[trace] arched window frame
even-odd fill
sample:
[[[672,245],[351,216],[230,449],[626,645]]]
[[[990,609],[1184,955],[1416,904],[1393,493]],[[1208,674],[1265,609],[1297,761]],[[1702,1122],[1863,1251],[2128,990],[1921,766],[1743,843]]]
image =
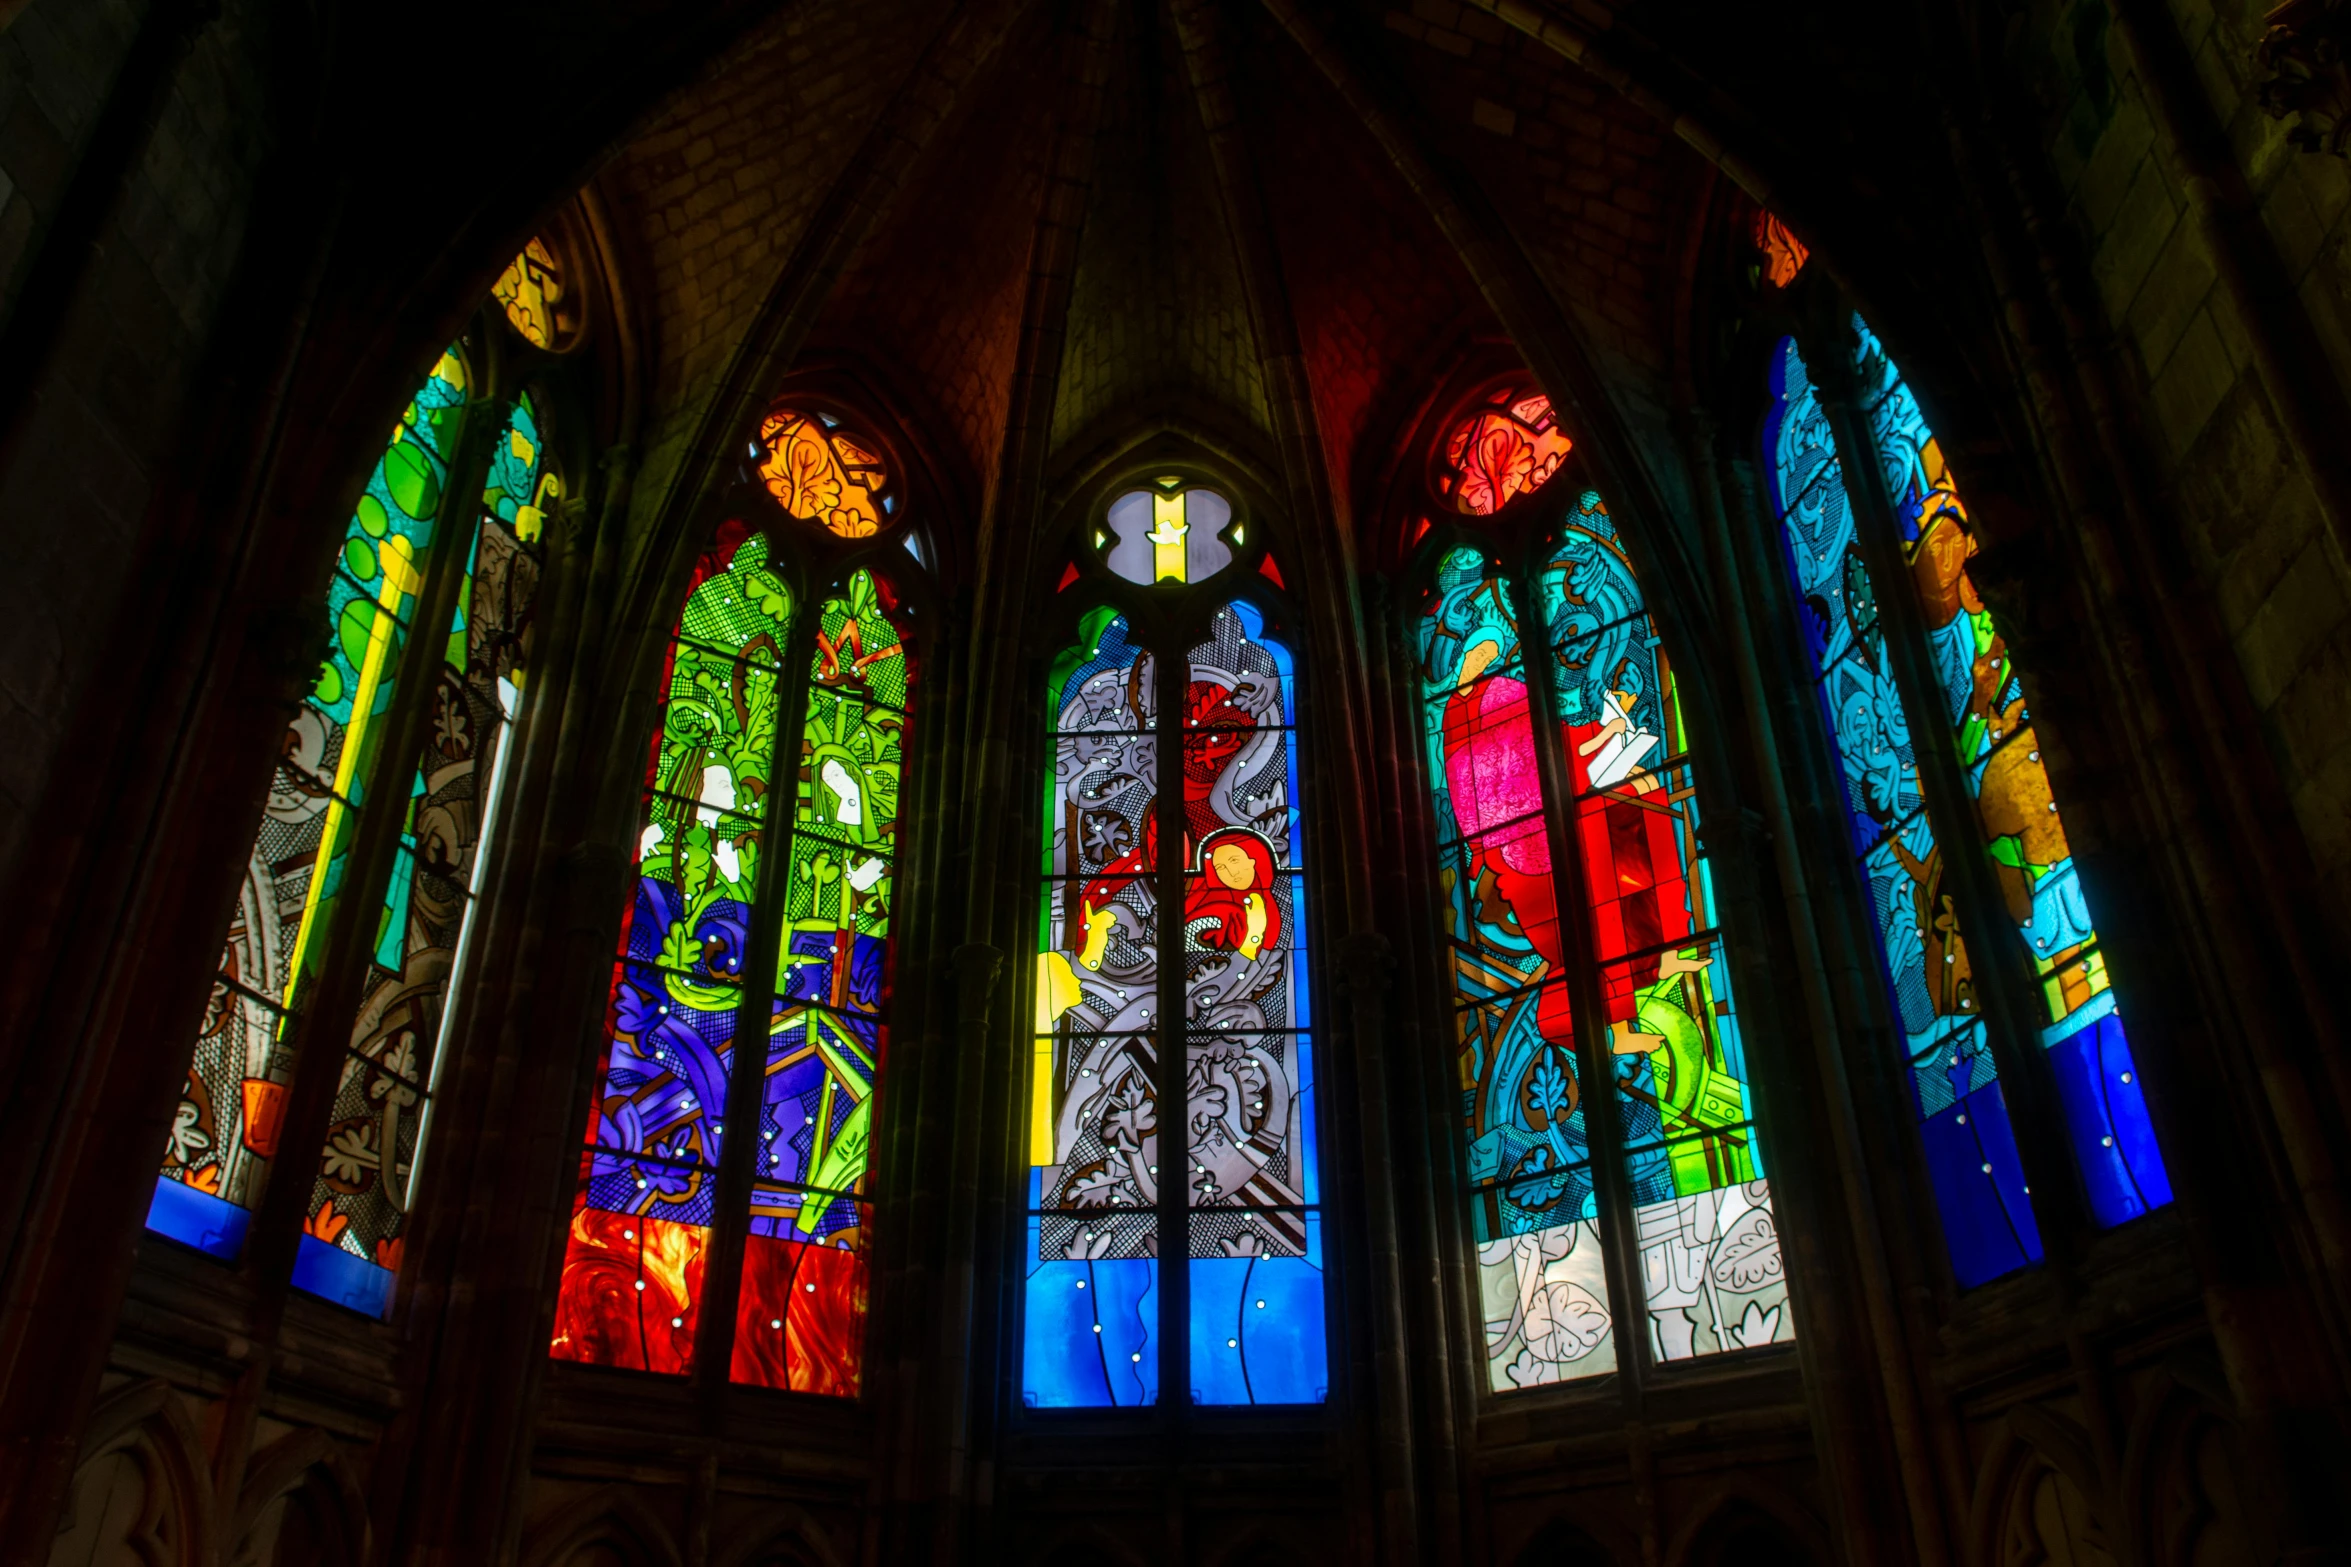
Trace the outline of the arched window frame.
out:
[[[231,1139],[252,1164],[243,1205],[199,1187],[182,1145],[197,1098],[184,1097],[148,1218],[148,1232],[237,1268],[259,1294],[289,1290],[380,1320],[397,1307],[405,1247],[431,1188],[423,1180],[431,1111],[468,1002],[467,968],[511,791],[503,787],[538,707],[523,648],[555,535],[577,521],[591,461],[588,365],[610,313],[604,262],[578,212],[566,208],[529,240],[411,398],[394,441],[371,455],[360,499],[346,517],[324,606],[329,647],[356,606],[386,635],[361,684],[388,692],[354,744],[348,722],[329,718],[328,742],[350,750],[350,767],[304,773],[302,723],[332,707],[322,684],[304,691],[272,782],[272,801],[290,789],[326,797],[343,818],[323,877],[314,864],[299,937],[265,987],[239,977],[237,951],[275,951],[289,932],[252,919],[279,886],[242,878],[203,1027],[268,1037],[267,1063],[225,1114],[211,1091],[215,1156]],[[368,530],[361,513],[389,497],[427,531],[411,563],[413,590],[376,604],[346,565],[355,544],[371,544],[369,584],[395,577],[382,563],[399,520]],[[360,1182],[385,1183],[383,1137],[409,1149],[404,1195],[369,1256],[339,1244],[352,1227],[343,1205]],[[459,904],[446,947],[416,946],[411,904],[430,879]],[[403,441],[430,453],[417,470],[435,485],[431,503],[410,509],[385,462]],[[472,731],[457,788],[445,741],[460,729]],[[493,636],[480,595],[493,581],[508,594]],[[429,438],[418,433],[437,406],[449,415]],[[531,495],[504,495],[502,485],[527,474]],[[460,853],[446,869],[423,857],[454,846]],[[502,554],[500,573],[487,576],[486,547]],[[437,699],[453,689],[463,710]]]
[[[1615,1389],[1786,1363],[1796,1330],[1766,1166],[1751,1055],[1741,1085],[1755,1181],[1766,1183],[1759,1211],[1771,1240],[1772,1277],[1751,1301],[1765,1336],[1752,1345],[1728,1341],[1757,1327],[1744,1312],[1717,1327],[1717,1347],[1660,1355],[1633,1188],[1628,1146],[1617,1074],[1603,1005],[1600,972],[1617,964],[1597,955],[1580,833],[1588,804],[1574,793],[1552,673],[1557,651],[1537,586],[1556,557],[1586,496],[1606,504],[1578,439],[1547,479],[1480,514],[1456,502],[1448,438],[1467,421],[1536,391],[1531,376],[1504,355],[1488,352],[1458,374],[1426,404],[1407,444],[1408,458],[1387,504],[1401,565],[1397,594],[1400,662],[1413,718],[1412,746],[1423,770],[1431,766],[1420,629],[1441,567],[1456,551],[1475,551],[1508,599],[1522,660],[1541,793],[1540,818],[1548,840],[1567,971],[1542,982],[1563,984],[1571,1000],[1578,1085],[1594,1192],[1613,1364],[1553,1382],[1506,1386],[1488,1329],[1480,1346],[1479,1396],[1519,1399],[1536,1387],[1566,1398],[1613,1397]],[[1438,945],[1447,955],[1435,987],[1444,1022],[1450,1087],[1458,1016],[1475,1008],[1456,987],[1448,935]],[[1726,996],[1753,971],[1728,921],[1719,916],[1708,930]],[[1702,825],[1716,786],[1707,782],[1730,762],[1683,749],[1672,771],[1685,773]],[[1423,772],[1420,797],[1434,835],[1419,852],[1440,858],[1457,852],[1432,779]],[[1471,1321],[1486,1323],[1475,1212],[1460,1219],[1473,1295]],[[1476,1200],[1466,1126],[1452,1115],[1460,1192]],[[1650,579],[1633,566],[1645,613],[1661,645],[1674,628],[1649,597]],[[1678,690],[1689,667],[1668,650],[1666,663]],[[1432,930],[1451,933],[1453,911],[1432,910]],[[1713,859],[1701,835],[1693,864]],[[1617,1326],[1631,1321],[1645,1327],[1629,1339]],[[1625,524],[1609,514],[1620,539]]]
[[[1940,849],[1956,936],[1979,1007],[1983,1044],[1948,1061],[1956,1082],[1971,1053],[1989,1056],[1955,1106],[1931,1118],[1915,1100],[1918,1143],[1932,1196],[1919,1198],[1945,1237],[1943,1267],[1956,1290],[1988,1284],[2041,1264],[2053,1246],[2074,1255],[2097,1233],[2161,1209],[2171,1200],[2168,1172],[2144,1108],[2144,1082],[2118,1024],[2065,1084],[2044,1038],[2051,1025],[2039,996],[2044,979],[1995,879],[1994,856],[1971,788],[1951,742],[1927,624],[1913,582],[1911,540],[1894,480],[1917,470],[1917,454],[1889,449],[1888,402],[1913,397],[1887,351],[1824,276],[1804,265],[1800,245],[1793,274],[1761,295],[1769,377],[1789,344],[1798,353],[1832,438],[1837,475],[1873,597],[1930,832]],[[1787,563],[1786,511],[1774,449],[1775,395],[1766,390],[1756,440],[1768,512],[1767,558]],[[1996,1095],[2009,1126],[1971,1158],[1982,1167],[1970,1173],[1945,1145],[1957,1141],[1956,1128],[1940,1125],[1988,1095]],[[1755,590],[1776,597],[1790,624],[1802,614],[1790,568]],[[1842,790],[1841,750],[1827,713],[1814,703],[1820,748]],[[2005,1216],[2013,1242],[2006,1254],[1971,1237],[1994,1215]],[[2022,689],[2032,674],[2011,661],[2009,678]],[[1969,1194],[1960,1188],[1973,1172],[1986,1190]],[[2092,1166],[2128,1165],[2121,1175]]]
[[[904,919],[897,896],[911,845],[905,806],[935,747],[937,693],[927,675],[940,608],[930,570],[940,551],[927,532],[938,492],[897,423],[844,375],[795,377],[744,434],[741,459],[696,513],[687,582],[664,598],[663,633],[649,645],[639,684],[656,687],[648,763],[636,809],[628,907],[617,934],[615,988],[631,965],[631,929],[664,731],[668,675],[694,590],[731,563],[754,537],[766,541],[765,567],[790,596],[789,622],[773,668],[777,709],[767,761],[771,791],[753,828],[762,851],[745,932],[726,1079],[718,1163],[700,1169],[713,1188],[712,1215],[689,1261],[648,1253],[648,1227],[590,1201],[598,1166],[598,1125],[614,1038],[613,999],[598,1010],[596,1080],[558,1296],[551,1352],[562,1371],[596,1376],[612,1369],[678,1377],[695,1386],[744,1386],[834,1400],[862,1397],[872,1313],[874,1177],[890,1163],[890,1037],[904,1008]],[[766,1002],[765,1043],[776,1020],[828,1007],[790,994],[781,956],[797,850],[809,833],[797,775],[808,733],[817,659],[829,655],[822,617],[862,573],[877,582],[878,612],[896,631],[908,672],[886,874],[893,887],[874,1009],[848,1021],[872,1028],[875,1048],[863,1166],[846,1196],[860,1212],[852,1261],[780,1280],[756,1234],[762,1138],[723,1136],[724,1123],[763,1125],[769,1053],[734,1049]],[[819,518],[793,515],[766,425],[789,409],[858,444],[886,475],[875,532],[845,537]],[[590,1333],[594,1290],[618,1280],[637,1301],[658,1302],[619,1354]],[[800,1289],[822,1296],[820,1320],[806,1316]],[[666,803],[694,811],[695,801],[667,794]],[[583,1215],[604,1224],[593,1235],[582,1231]]]
[[[1087,614],[1110,609],[1124,619],[1135,646],[1152,654],[1156,736],[1179,734],[1190,656],[1229,606],[1246,605],[1261,617],[1261,638],[1288,654],[1291,741],[1300,797],[1314,796],[1312,747],[1301,738],[1311,727],[1313,672],[1305,655],[1304,613],[1289,592],[1275,544],[1278,512],[1261,486],[1225,466],[1178,451],[1177,455],[1123,463],[1075,489],[1044,534],[1071,540],[1070,550],[1050,556],[1035,592],[1044,601],[1026,650],[1028,731],[1041,743],[1024,777],[1051,781],[1058,753],[1054,714],[1042,698],[1052,662],[1075,644]],[[1145,1398],[1071,1404],[1034,1401],[1031,1333],[1045,1331],[1035,1309],[1040,1215],[1032,1199],[1037,1117],[1055,1105],[1044,1052],[1051,1042],[1038,1001],[1042,948],[1024,957],[1017,1016],[1031,1022],[1022,1097],[1022,1199],[1015,1245],[1017,1376],[1007,1388],[1014,1421],[1112,1421],[1122,1427],[1180,1425],[1205,1409],[1226,1420],[1243,1409],[1258,1417],[1323,1419],[1333,1385],[1332,1342],[1338,1302],[1329,1285],[1334,1254],[1319,1164],[1327,1140],[1320,1088],[1329,1013],[1319,949],[1325,898],[1317,874],[1324,857],[1298,845],[1318,833],[1313,807],[1293,798],[1292,879],[1305,908],[1293,1005],[1314,1064],[1299,1134],[1308,1168],[1297,1176],[1304,1192],[1316,1297],[1302,1355],[1320,1358],[1297,1382],[1298,1396],[1196,1397],[1190,1270],[1163,1267],[1170,1240],[1186,1236],[1194,1213],[1181,1183],[1162,1183],[1156,1208],[1155,1317],[1145,1336],[1156,1352]],[[1208,489],[1229,503],[1232,516],[1217,533],[1231,559],[1199,582],[1138,584],[1111,571],[1106,515],[1116,498],[1135,490],[1175,493]],[[1165,956],[1183,950],[1181,909],[1159,904],[1161,1016],[1182,1016],[1183,969]],[[1153,1096],[1160,1107],[1185,1102],[1173,1065],[1187,1057],[1159,1039]],[[1156,880],[1183,883],[1182,836],[1162,830]],[[1181,747],[1161,744],[1155,798],[1181,763]],[[1163,1166],[1186,1153],[1166,1136],[1174,1117],[1160,1113],[1158,1152]],[[1256,1319],[1249,1300],[1225,1348],[1240,1353]],[[1047,845],[1048,824],[1039,818],[1026,841]],[[1212,1367],[1216,1387],[1231,1380]]]

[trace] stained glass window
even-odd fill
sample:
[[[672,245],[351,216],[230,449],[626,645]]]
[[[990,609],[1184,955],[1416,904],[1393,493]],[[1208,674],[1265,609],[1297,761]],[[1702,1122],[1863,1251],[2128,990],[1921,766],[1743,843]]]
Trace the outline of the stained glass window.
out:
[[[1646,1355],[1662,1363],[1791,1340],[1784,1270],[1700,823],[1696,787],[1674,677],[1611,516],[1587,489],[1544,528],[1529,597],[1483,543],[1441,548],[1418,632],[1424,723],[1446,902],[1446,954],[1490,1386],[1500,1392],[1606,1374],[1626,1367],[1611,1256],[1634,1257]],[[1614,1116],[1615,1169],[1607,1168],[1588,1118]],[[1538,617],[1531,669],[1520,617]]]
[[[1022,1395],[1030,1407],[1134,1406],[1161,1402],[1174,1375],[1193,1405],[1319,1404],[1328,1388],[1314,1070],[1292,656],[1255,601],[1230,598],[1207,609],[1205,631],[1156,650],[1115,603],[1091,609],[1047,675],[1048,746],[1030,1092]],[[1193,526],[1231,517],[1224,498],[1197,488],[1184,492]],[[1097,541],[1115,575],[1129,535],[1107,529]],[[1162,795],[1162,758],[1172,763],[1181,795]],[[1181,1092],[1181,1116],[1162,1116],[1161,1104]],[[1185,1259],[1175,1280],[1162,1271],[1168,1257]],[[1180,1090],[1168,1065],[1184,1061]]]
[[[759,445],[765,454],[759,471],[775,501],[790,515],[817,522],[837,536],[853,539],[875,536],[895,510],[887,469],[879,455],[843,428],[837,416],[817,410],[785,407],[772,411],[761,425]]]
[[[1783,221],[1769,211],[1759,209],[1755,215],[1751,238],[1761,258],[1760,267],[1762,280],[1774,289],[1783,289],[1794,283],[1809,259],[1809,250],[1787,227]]]
[[[324,603],[326,657],[284,735],[151,1203],[147,1228],[227,1262],[243,1259],[273,1166],[289,1134],[301,1137],[308,1201],[286,1207],[295,1288],[377,1317],[387,1314],[415,1200],[419,1156],[497,812],[500,782],[523,689],[542,532],[563,491],[531,396],[481,387],[464,350],[443,353],[397,421],[339,540]],[[501,279],[483,329],[503,320],[527,341],[563,293],[556,250],[536,238]],[[325,1120],[291,1128],[298,1083],[334,1074],[300,1099]],[[314,1047],[305,1043],[318,1028],[337,1036]]]
[[[735,1383],[852,1397],[862,1386],[870,1202],[868,1158],[886,1042],[900,786],[914,675],[891,582],[872,564],[843,565],[835,588],[810,609],[796,602],[782,550],[810,553],[784,526],[727,523],[699,562],[663,665],[663,712],[645,772],[635,891],[620,934],[551,1348],[558,1359],[678,1375],[695,1370],[712,1244],[727,1225],[743,1235],[743,1259],[725,1365]],[[729,1098],[754,1121],[730,1139]],[[722,1212],[722,1184],[745,1193]],[[818,429],[829,415],[786,413]],[[887,487],[877,469],[864,493]]]
[[[1439,497],[1455,511],[1472,516],[1490,516],[1521,495],[1532,494],[1550,479],[1571,450],[1571,441],[1558,422],[1546,395],[1524,386],[1509,388],[1460,416],[1440,442],[1434,470],[1434,484]]]
[[[528,397],[518,401],[493,445],[483,501],[420,746],[389,881],[366,954],[366,973],[295,1267],[295,1287],[373,1315],[385,1315],[400,1261],[436,1070],[447,1033],[452,982],[460,970],[480,889],[484,824],[493,819],[526,667],[524,656],[546,507],[558,497],[560,483],[547,466]]]
[[[353,844],[397,696],[399,673],[469,391],[467,364],[454,348],[442,356],[402,415],[343,533],[324,609],[330,632],[326,662],[287,730],[147,1219],[149,1228],[226,1261],[239,1259],[279,1141],[294,1069],[293,1028],[324,961],[330,913],[345,890]]]
[[[2042,1034],[2094,1218],[2111,1226],[2169,1201],[2170,1189],[2015,667],[1966,570],[1975,536],[1931,430],[1883,350],[1859,323],[1865,423],[1895,502],[1904,564],[1926,621],[1939,712],[1918,712],[1898,691],[1876,584],[1867,569],[1830,422],[1793,338],[1775,351],[1765,441],[1774,502],[1846,794],[1849,821],[1906,1050],[1921,1136],[1955,1274],[1962,1286],[1985,1282],[2039,1259],[2042,1241],[1993,1053],[1960,908],[1925,803],[1912,722],[1931,746],[1950,744],[2003,896],[2004,908],[1967,910],[1969,923],[2011,919],[2031,949],[2045,1022]]]

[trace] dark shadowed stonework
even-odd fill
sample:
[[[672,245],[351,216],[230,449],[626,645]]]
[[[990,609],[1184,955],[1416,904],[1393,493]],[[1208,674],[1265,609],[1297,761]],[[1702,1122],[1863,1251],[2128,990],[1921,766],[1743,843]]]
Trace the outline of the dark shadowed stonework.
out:
[[[0,0],[0,890],[14,935],[0,947],[0,1567],[523,1563],[535,1567],[1358,1563],[2154,1567],[2351,1561],[2351,170],[2351,6],[2247,0],[604,0],[336,5],[303,0]],[[1408,623],[1426,441],[1466,395],[1514,372],[1544,389],[1626,535],[1683,685],[1789,1269],[1795,1345],[1497,1397],[1486,1386]],[[851,410],[892,447],[929,561],[921,717],[902,804],[894,1026],[873,1150],[876,1244],[862,1397],[827,1399],[551,1361],[546,1353],[633,847],[653,669],[758,416],[783,392]],[[1252,496],[1303,622],[1332,1343],[1328,1406],[1045,1421],[1021,1405],[1018,1322],[1043,622],[1099,486],[1160,462]],[[323,573],[387,430],[444,343],[492,336],[491,283],[535,233],[563,249],[585,325],[541,383],[567,494],[548,519],[529,682],[389,1319],[375,1323],[288,1289],[289,1228],[224,1266],[141,1228],[286,715],[316,670]],[[2019,659],[2177,1193],[2166,1209],[2106,1232],[2051,1199],[2043,1264],[1963,1292],[1946,1263],[1760,469],[1765,360],[1782,335],[1833,346],[1858,309],[1901,361],[1974,514],[1974,577]],[[1794,287],[1764,284],[1750,235],[1766,206],[1811,249]]]

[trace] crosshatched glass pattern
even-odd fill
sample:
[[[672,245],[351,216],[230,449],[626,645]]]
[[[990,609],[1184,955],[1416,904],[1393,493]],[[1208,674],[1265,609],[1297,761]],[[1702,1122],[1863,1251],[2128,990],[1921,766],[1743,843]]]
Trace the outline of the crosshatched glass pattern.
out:
[[[1536,584],[1551,651],[1550,681],[1560,719],[1602,1014],[1627,1161],[1652,1354],[1665,1361],[1788,1340],[1785,1266],[1747,1086],[1748,1071],[1700,828],[1697,789],[1673,674],[1612,520],[1596,493],[1579,497]]]
[[[1288,650],[1266,637],[1260,612],[1237,602],[1216,613],[1208,637],[1188,652],[1183,719],[1185,1084],[1192,1398],[1198,1404],[1317,1403],[1328,1394],[1311,1031],[1306,977],[1304,885],[1301,877],[1293,671]]]
[[[2042,1249],[1996,1068],[1984,1040],[1967,945],[1919,784],[1912,732],[1888,665],[1877,588],[1862,559],[1830,426],[1792,337],[1774,355],[1764,442],[1772,497],[1845,793],[1849,828],[1905,1049],[1921,1136],[1954,1270],[1962,1285],[1981,1284],[2039,1259]]]
[[[1880,342],[1857,320],[1864,403],[1901,528],[1905,563],[1927,625],[1941,710],[1935,720],[1948,733],[1978,817],[2006,908],[2032,954],[2043,1010],[2042,1045],[2050,1052],[2072,1144],[2094,1217],[2103,1225],[2116,1225],[2170,1201],[2171,1189],[2021,683],[2003,637],[1977,592],[1966,564],[1977,548],[1973,527],[1930,426]]]
[[[1162,1238],[1186,1233],[1188,1319],[1179,1326],[1193,1404],[1320,1403],[1328,1389],[1312,1047],[1299,830],[1294,666],[1252,605],[1235,602],[1215,612],[1206,637],[1187,652],[1177,711],[1160,712],[1157,661],[1113,609],[1093,611],[1048,674],[1054,768],[1046,790],[1030,1133],[1023,1397],[1033,1407],[1136,1405],[1158,1401]],[[1163,1178],[1160,1088],[1168,1006],[1181,1006],[1185,1167],[1180,1184]],[[1161,968],[1161,929],[1171,917],[1182,936],[1172,973]],[[1181,795],[1160,794],[1163,762],[1172,763]]]
[[[598,1103],[590,1123],[551,1351],[558,1358],[677,1374],[692,1370],[703,1261],[717,1224],[740,1217],[747,1229],[728,1374],[737,1383],[839,1396],[860,1392],[868,1282],[868,1158],[886,1046],[898,809],[914,676],[888,583],[860,569],[802,625],[766,535],[728,523],[699,564],[666,661],[664,711],[648,765],[637,887],[615,969]],[[733,1136],[751,1138],[748,1214],[718,1213],[718,1175]],[[756,1123],[731,1133],[725,1123],[728,1085],[736,1072],[759,1071]],[[804,702],[786,715],[787,658],[795,645],[809,649]],[[754,942],[774,941],[774,985],[746,992]],[[734,1047],[746,1030],[761,1048],[745,1063]]]
[[[395,698],[394,676],[406,643],[468,389],[467,367],[454,349],[444,354],[402,414],[344,531],[327,597],[328,653],[315,682],[289,724],[166,1149],[147,1223],[150,1229],[225,1260],[237,1260],[278,1144],[294,1064],[287,1032],[324,958],[323,937],[346,877],[366,787]]]
[[[420,1147],[447,1025],[449,1000],[466,946],[483,868],[483,836],[494,815],[522,685],[531,607],[540,569],[536,542],[561,486],[546,466],[538,427],[528,398],[518,401],[495,441],[479,517],[414,773],[394,865],[368,949],[368,966],[297,1255],[294,1286],[378,1318],[388,1312],[411,1213]]]
[[[862,571],[819,607],[796,777],[792,846],[782,898],[784,931],[769,1032],[746,1260],[731,1375],[738,1382],[810,1392],[852,1395],[860,1388],[867,1290],[868,1154],[885,1049],[900,788],[911,698],[911,665],[880,579]]]
[[[790,591],[769,564],[767,537],[729,524],[701,560],[664,665],[662,718],[648,758],[635,891],[624,925],[607,1003],[606,1036],[561,1284],[552,1349],[557,1357],[652,1371],[682,1372],[690,1367],[703,1256],[710,1237],[728,1079],[746,1008],[741,986],[776,780],[773,765],[783,658],[794,614]]]
[[[1127,621],[1106,607],[1084,617],[1077,645],[1061,653],[1047,675],[1053,771],[1047,782],[1031,1089],[1023,1396],[1032,1407],[1143,1405],[1158,1398],[1158,1080],[1160,1010],[1159,739],[1154,657],[1133,643]]]
[[[1481,551],[1459,547],[1440,561],[1418,636],[1424,719],[1445,898],[1456,1055],[1490,1382],[1498,1392],[1606,1374],[1618,1363],[1562,926],[1526,671],[1513,597],[1500,571]]]

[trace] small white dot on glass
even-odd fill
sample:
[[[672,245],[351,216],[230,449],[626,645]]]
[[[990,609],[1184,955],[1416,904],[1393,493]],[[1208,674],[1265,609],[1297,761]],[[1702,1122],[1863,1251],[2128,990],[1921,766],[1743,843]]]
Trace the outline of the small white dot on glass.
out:
[[[805,1291],[814,1294],[816,1287],[813,1283],[809,1283],[804,1286]]]
[[[2052,800],[2047,807],[2048,811],[2053,814],[2057,812],[2057,807]]]
[[[629,1240],[633,1241],[636,1238],[633,1230],[623,1229],[624,1240]]]
[[[672,1328],[682,1328],[682,1317],[672,1317]]]
[[[1265,1309],[1266,1303],[1263,1299],[1258,1299],[1254,1303],[1256,1309]]]
[[[2036,762],[2041,759],[2037,750],[2034,750],[2028,753],[2028,759]]]
[[[1083,1279],[1076,1282],[1076,1288],[1082,1290],[1086,1288],[1086,1283]]]
[[[645,1178],[639,1177],[636,1182],[637,1189],[646,1189],[648,1184]]]
[[[2129,1084],[2133,1081],[2131,1072],[2125,1072],[2120,1075],[2120,1081],[2124,1084]]]
[[[1139,1363],[1142,1357],[1138,1351],[1130,1355],[1131,1362]]]
[[[1100,1324],[1094,1324],[1092,1330],[1096,1335],[1100,1334],[1102,1330]]]
[[[646,1286],[644,1280],[641,1279],[634,1281],[634,1289],[640,1292],[644,1290]]]
[[[1237,1338],[1230,1338],[1228,1341],[1228,1348],[1237,1348]]]
[[[1992,1173],[1992,1167],[1990,1163],[1986,1163],[1981,1166],[1982,1172],[1988,1175]]]
[[[783,1324],[781,1319],[771,1319],[770,1326],[772,1330],[781,1331]]]
[[[1956,1118],[1958,1124],[1963,1125],[1967,1124],[1967,1116],[1963,1113]]]
[[[1955,954],[1951,953],[1945,953],[1944,960],[1947,964],[1951,964],[1955,963]]]
[[[2103,1147],[2111,1148],[2115,1144],[2112,1135],[2102,1137],[2101,1142]]]

